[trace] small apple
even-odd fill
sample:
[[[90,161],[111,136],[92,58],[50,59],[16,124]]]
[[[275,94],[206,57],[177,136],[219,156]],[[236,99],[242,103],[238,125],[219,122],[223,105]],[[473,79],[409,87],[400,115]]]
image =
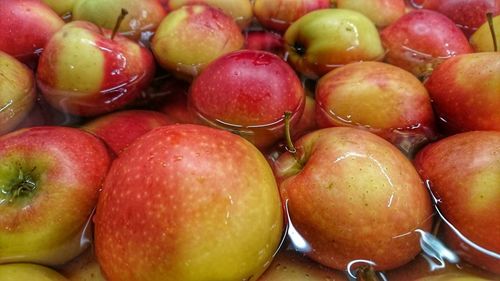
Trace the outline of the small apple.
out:
[[[413,11],[406,14],[390,25],[381,32],[381,36],[383,44],[387,51],[385,58],[386,62],[402,68],[423,79],[429,75],[437,65],[449,58],[461,54],[470,53],[473,51],[467,39],[460,29],[447,17],[437,12],[423,9]]]
[[[176,123],[185,124],[196,124],[200,123],[194,114],[189,110],[188,103],[188,92],[190,84],[183,80],[171,78],[164,83],[160,89],[161,92],[165,94],[160,106],[156,109],[167,116]]]
[[[82,254],[63,266],[59,271],[66,277],[71,281],[106,281],[103,275],[99,265],[97,261],[92,248],[89,248]]]
[[[46,4],[58,14],[63,17],[71,14],[74,4],[77,0],[41,0]]]
[[[423,179],[427,181],[436,200],[436,204],[445,223],[445,240],[465,261],[500,275],[500,222],[500,217],[495,214],[500,214],[500,132],[492,131],[473,131],[454,135],[443,139],[427,146],[417,154],[414,161],[416,167]]]
[[[142,136],[115,160],[106,178],[94,218],[95,226],[95,246],[97,258],[108,281],[155,280],[173,281],[226,280],[257,280],[269,265],[282,237],[283,218],[279,194],[272,171],[262,154],[251,144],[240,137],[225,131],[203,126],[182,124],[160,127]]]
[[[16,128],[24,119],[28,115],[34,104],[36,96],[35,83],[34,77],[31,70],[13,57],[1,51],[0,52],[0,87],[1,91],[0,98],[0,136]]]
[[[491,52],[498,51],[493,47],[495,46],[489,23],[485,23],[479,27],[473,34],[470,38],[470,43],[475,52]],[[495,39],[497,43],[497,50],[500,45],[500,15],[492,18],[492,28],[494,29]]]
[[[322,77],[318,82],[316,89],[316,122],[320,128],[336,126],[348,126],[367,130],[384,138],[398,147],[408,155],[412,155],[420,146],[436,138],[434,115],[429,94],[421,82],[412,74],[400,68],[380,62],[360,62],[346,65],[331,71]]]
[[[302,115],[305,101],[305,94],[299,79],[291,67],[279,57],[269,52],[252,50],[243,50],[230,53],[218,59],[208,66],[192,83],[189,95],[189,107],[195,113],[199,120],[211,126],[232,131],[248,139],[259,148],[265,148],[273,144],[284,136],[284,112],[288,111],[292,113],[292,124],[296,124]]]
[[[67,24],[51,38],[40,58],[37,74],[38,85],[47,101],[56,108],[67,113],[83,116],[93,116],[113,111],[123,107],[134,100],[149,84],[153,77],[155,68],[153,56],[147,49],[132,41],[118,34],[115,36],[111,31],[102,29],[92,23],[81,21],[75,21]]]
[[[80,127],[83,129],[90,132],[104,140],[114,153],[118,155],[139,137],[157,127],[159,127],[175,123],[165,115],[159,112],[143,110],[126,110],[108,114],[95,119],[88,122]]]
[[[337,0],[337,8],[345,9],[349,9],[357,11],[365,15],[373,21],[378,28],[383,28],[389,25],[398,19],[405,14],[405,10],[406,6],[404,0],[373,0],[369,1],[361,0]]]
[[[54,270],[40,265],[24,263],[14,263],[8,264],[0,265],[0,281],[23,281],[27,280],[32,281],[70,281]]]
[[[288,27],[299,18],[308,13],[315,10],[329,8],[331,5],[330,0],[254,0],[253,5],[253,11],[256,18],[264,27],[280,32],[285,32]]]
[[[425,84],[433,103],[436,114],[441,126],[446,133],[452,133],[477,130],[500,130],[500,75],[500,52],[484,52],[480,53],[467,54],[454,57],[447,60],[436,68]]]
[[[111,161],[107,149],[101,141],[92,135],[79,129],[64,127],[34,127],[16,131],[0,137],[0,214],[0,263],[21,262],[31,262],[46,265],[56,265],[64,263],[78,255],[89,245],[90,234],[89,219],[97,202],[98,193]]]
[[[305,102],[304,110],[302,115],[300,119],[297,124],[293,127],[291,133],[292,139],[297,139],[304,135],[317,129],[318,128],[315,116],[316,108],[316,102],[314,98],[310,95],[306,95]]]
[[[245,34],[245,49],[257,50],[261,50],[270,52],[282,57],[284,56],[284,42],[282,37],[279,33],[264,31],[250,31]]]
[[[252,11],[251,0],[233,0],[229,1],[225,0],[168,0],[168,6],[170,10],[174,10],[179,8],[182,6],[192,4],[205,4],[217,8],[221,10],[225,13],[229,15],[235,20],[237,24],[242,30],[249,26],[252,20],[253,15]]]
[[[127,10],[128,14],[124,19],[118,30],[123,35],[133,39],[139,39],[143,33],[154,32],[163,18],[165,17],[166,13],[159,0],[143,0],[139,1],[131,0],[76,0],[72,12],[73,20],[81,20],[88,21],[107,29],[114,29],[116,21],[116,16],[120,14],[121,9]]]
[[[198,75],[200,71],[204,69],[206,65],[222,55],[242,48],[244,43],[244,38],[239,28],[231,17],[219,10],[205,5],[186,5],[169,13],[162,21],[153,37],[151,47],[159,64],[166,69],[173,72],[183,78],[189,80]]]
[[[355,269],[347,266],[356,260],[367,260],[373,263],[376,270],[386,270],[398,267],[410,261],[420,252],[419,235],[416,230],[429,231],[432,223],[432,208],[427,189],[409,160],[394,146],[380,137],[366,131],[352,128],[338,127],[315,131],[300,138],[295,144],[296,154],[287,152],[279,157],[275,163],[275,170],[283,202],[288,202],[288,208],[291,220],[296,230],[308,244],[310,249],[304,252],[312,259],[324,265],[338,270]]]
[[[323,9],[311,12],[305,15],[292,24],[287,30],[284,36],[286,51],[289,53],[288,60],[295,69],[309,78],[316,79],[333,69],[352,62],[368,60],[381,60],[384,55],[384,50],[381,44],[379,34],[374,24],[365,16],[358,12],[344,9]]]
[[[2,20],[0,32],[0,50],[13,56],[23,62],[32,66],[36,65],[39,55],[53,34],[59,30],[64,25],[64,21],[52,10],[45,4],[37,0],[1,0],[0,11],[0,17]]]

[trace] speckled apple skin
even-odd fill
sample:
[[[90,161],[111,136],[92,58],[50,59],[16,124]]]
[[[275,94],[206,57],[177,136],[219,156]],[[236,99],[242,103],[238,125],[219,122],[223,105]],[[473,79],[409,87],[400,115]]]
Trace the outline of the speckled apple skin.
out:
[[[281,238],[283,219],[280,199],[273,173],[262,154],[246,140],[228,132],[198,125],[172,125],[155,129],[141,137],[115,160],[107,177],[99,201],[95,218],[95,245],[97,258],[108,281],[153,281],[256,280],[269,264]]]
[[[486,52],[463,55],[451,58],[440,65],[432,74],[426,82],[425,85],[433,102],[433,106],[444,130],[448,133],[453,133],[477,130],[500,130],[500,53]]]
[[[475,131],[454,135],[441,140],[426,147],[418,153],[414,161],[417,168],[423,179],[430,181],[430,186],[433,193],[440,201],[438,206],[444,217],[466,237],[478,245],[496,253],[500,253],[500,217],[495,214],[500,214],[500,132],[492,131]],[[500,275],[500,260],[479,253],[458,238],[451,230],[447,229],[446,240],[466,261],[496,273]]]
[[[102,142],[91,134],[78,129],[63,127],[34,127],[16,131],[0,137],[0,188],[18,176],[18,170],[23,169],[24,173],[35,173],[39,179],[32,198],[19,198],[12,202],[1,200],[0,209],[0,263],[13,262],[28,262],[49,265],[63,264],[82,252],[89,244],[88,233],[82,233],[96,204],[99,191],[111,161],[107,149]]]
[[[409,262],[420,252],[419,235],[415,230],[429,231],[432,223],[432,208],[426,187],[409,160],[395,147],[383,139],[371,133],[358,129],[338,127],[319,130],[304,136],[295,143],[298,152],[295,156],[289,153],[282,154],[275,163],[275,169],[283,202],[287,200],[292,223],[304,239],[310,244],[311,251],[304,253],[317,262],[335,269],[346,270],[349,262],[359,259],[374,261],[378,270],[385,270],[395,268]]]

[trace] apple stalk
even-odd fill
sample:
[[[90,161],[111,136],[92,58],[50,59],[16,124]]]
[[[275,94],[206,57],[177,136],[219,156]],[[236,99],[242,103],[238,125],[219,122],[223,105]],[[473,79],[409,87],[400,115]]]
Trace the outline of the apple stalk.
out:
[[[497,52],[498,50],[498,46],[496,38],[496,33],[494,28],[493,19],[493,13],[489,12],[486,15],[489,27],[492,37],[494,49],[494,52]]]
[[[290,121],[292,114],[293,113],[289,111],[285,111],[287,112],[284,112],[285,132],[285,136],[286,146],[287,151],[293,154],[295,154],[297,150],[296,149],[293,143],[291,138]]]
[[[113,40],[115,36],[118,31],[120,26],[124,19],[128,14],[128,11],[122,7],[120,15],[118,17],[115,25],[112,32],[111,39],[112,40]]]

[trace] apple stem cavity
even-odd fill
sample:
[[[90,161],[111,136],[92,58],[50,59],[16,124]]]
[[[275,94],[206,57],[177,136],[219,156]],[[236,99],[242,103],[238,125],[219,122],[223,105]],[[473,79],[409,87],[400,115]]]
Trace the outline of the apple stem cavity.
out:
[[[295,154],[297,150],[296,149],[293,143],[291,138],[290,125],[290,120],[293,112],[287,111],[285,112],[284,113],[285,131],[285,135],[286,147],[287,151],[293,154]]]
[[[37,183],[35,179],[32,174],[36,168],[35,166],[29,173],[24,173],[20,167],[18,171],[18,176],[12,181],[10,185],[8,185],[6,189],[1,189],[0,192],[4,194],[7,194],[8,198],[8,202],[11,203],[15,201],[15,199],[24,196],[31,194],[37,187]]]
[[[117,19],[116,23],[112,32],[111,39],[112,40],[113,40],[122,22],[126,16],[127,14],[128,16],[128,12],[127,10],[122,8],[121,11],[121,12]]]
[[[496,38],[496,33],[494,28],[493,17],[493,13],[489,12],[486,15],[490,31],[492,36],[494,49],[494,52],[498,52],[498,46]]]
[[[356,274],[356,280],[363,281],[379,281],[380,279],[372,266],[362,266],[358,268]]]

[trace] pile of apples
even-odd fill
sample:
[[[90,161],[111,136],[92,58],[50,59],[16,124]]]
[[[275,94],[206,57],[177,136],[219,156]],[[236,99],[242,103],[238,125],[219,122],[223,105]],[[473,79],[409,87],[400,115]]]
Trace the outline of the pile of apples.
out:
[[[500,29],[500,1],[489,0],[163,0],[0,0],[0,281],[42,280],[177,281],[373,280],[499,280],[500,270],[500,53],[498,49]]]

